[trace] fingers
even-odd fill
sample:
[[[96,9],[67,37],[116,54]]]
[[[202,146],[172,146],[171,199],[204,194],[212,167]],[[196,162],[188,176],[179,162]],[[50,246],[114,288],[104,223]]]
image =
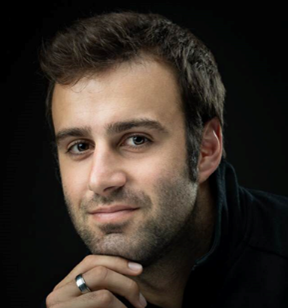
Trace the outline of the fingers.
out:
[[[126,298],[128,301],[136,307],[142,308],[146,306],[145,300],[141,294],[138,286],[136,282],[125,276],[107,268],[103,266],[96,266],[82,275],[87,285],[91,291],[104,290],[108,290],[111,292]],[[77,298],[82,295],[82,294],[76,284],[74,279],[70,281],[70,282],[54,291],[54,295],[58,302],[66,302],[73,298]]]
[[[104,308],[102,307],[109,308],[128,308],[110,292],[107,290],[101,290],[93,292],[85,294],[84,294],[80,297],[73,298],[68,301],[59,303],[59,301],[55,302],[53,297],[47,297],[46,304],[48,308],[52,308],[57,305],[57,307],[62,308],[60,307],[79,308]]]
[[[118,257],[108,256],[90,255],[86,257],[55,287],[55,290],[61,287],[69,282],[74,279],[78,274],[82,274],[86,272],[92,268],[98,266],[103,266],[108,268],[121,274],[131,276],[136,276],[141,273],[143,269],[141,265],[136,263],[130,262],[128,260]]]
[[[67,308],[76,307],[80,308],[85,307],[94,308],[98,307],[113,308],[119,308],[126,307],[116,296],[120,296],[126,299],[136,308],[144,308],[147,304],[139,289],[137,283],[127,276],[136,276],[142,273],[143,269],[140,264],[134,263],[119,257],[89,255],[71,271],[54,289],[46,299],[47,307]],[[81,273],[85,281],[91,292],[83,294],[81,292],[76,284],[75,277]]]

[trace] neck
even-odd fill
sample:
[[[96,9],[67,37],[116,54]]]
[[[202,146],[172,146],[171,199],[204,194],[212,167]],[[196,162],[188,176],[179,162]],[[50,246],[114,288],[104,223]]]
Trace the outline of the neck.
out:
[[[183,296],[188,279],[196,260],[208,252],[210,248],[213,235],[216,209],[214,205],[210,190],[208,180],[200,185],[198,190],[197,201],[193,210],[193,214],[187,225],[187,229],[185,235],[171,248],[167,254],[156,262],[149,266],[144,268],[144,270],[140,277],[136,277],[135,279],[140,287],[140,289],[147,301],[157,306],[165,308],[178,308],[182,307]]]

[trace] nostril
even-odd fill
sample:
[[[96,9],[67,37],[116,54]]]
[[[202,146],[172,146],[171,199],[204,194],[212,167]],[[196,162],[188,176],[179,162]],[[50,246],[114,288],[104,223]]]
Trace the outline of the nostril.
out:
[[[113,192],[121,189],[122,187],[123,186],[118,187],[120,186],[110,186],[112,187],[108,187],[104,189],[104,192],[109,192],[113,191]]]
[[[116,172],[109,176],[108,174],[104,175],[102,173],[101,177],[98,173],[98,175],[94,174],[90,177],[89,186],[89,190],[90,190],[99,195],[106,195],[111,193],[112,192],[121,188],[126,184],[127,180],[126,174],[123,172]]]

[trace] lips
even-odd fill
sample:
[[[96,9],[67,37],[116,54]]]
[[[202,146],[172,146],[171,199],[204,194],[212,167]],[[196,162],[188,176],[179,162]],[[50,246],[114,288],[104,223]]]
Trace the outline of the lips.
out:
[[[103,206],[98,208],[90,213],[96,221],[101,222],[109,223],[118,222],[129,219],[129,218],[135,214],[139,208],[137,208],[125,205],[116,205],[112,206]]]
[[[113,213],[121,211],[129,211],[137,209],[133,207],[124,205],[116,205],[114,206],[106,206],[98,208],[90,213],[91,214],[98,214],[105,213],[110,214],[108,213]]]

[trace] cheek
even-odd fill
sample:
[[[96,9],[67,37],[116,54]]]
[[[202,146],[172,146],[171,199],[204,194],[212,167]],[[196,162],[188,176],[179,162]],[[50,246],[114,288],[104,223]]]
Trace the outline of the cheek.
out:
[[[185,187],[189,182],[189,175],[185,159],[171,159],[162,155],[160,158],[155,158],[148,161],[138,165],[137,171],[130,173],[130,182],[135,191],[140,190],[147,194],[151,199],[152,203],[156,205],[159,204],[160,200],[165,199],[165,195],[169,195],[171,189],[175,193],[178,189],[174,190],[174,183],[180,181]]]
[[[81,198],[87,189],[87,172],[85,172],[85,168],[75,165],[73,165],[73,166],[68,163],[63,162],[61,165],[61,161],[59,161],[60,165],[60,169],[63,191],[66,198],[67,196],[71,202],[72,200],[74,205],[75,201],[78,203],[78,199],[82,199]]]
[[[144,160],[137,162],[134,167],[130,169],[130,175],[136,179],[140,179],[148,184],[150,183],[152,184],[155,182],[161,181],[162,178],[172,178],[176,176],[183,175],[183,171],[187,169],[187,167],[185,151],[182,150],[181,152],[176,150],[171,149],[169,150],[163,150],[159,155],[155,155]]]

